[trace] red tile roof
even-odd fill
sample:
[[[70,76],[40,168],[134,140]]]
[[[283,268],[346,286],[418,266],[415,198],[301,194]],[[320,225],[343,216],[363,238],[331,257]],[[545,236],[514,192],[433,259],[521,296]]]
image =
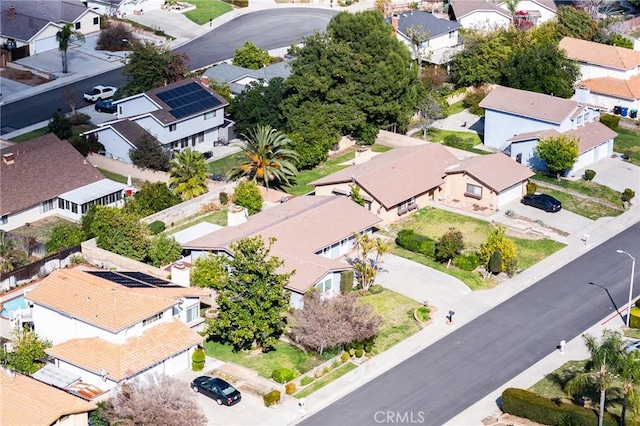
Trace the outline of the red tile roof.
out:
[[[591,92],[631,100],[640,99],[640,74],[627,80],[625,80],[608,77],[589,79],[577,83],[578,86],[583,85],[587,87]]]
[[[640,66],[640,52],[630,49],[583,40],[569,37],[564,37],[559,44],[559,48],[565,50],[568,58],[581,62],[592,64],[623,70],[628,70]]]

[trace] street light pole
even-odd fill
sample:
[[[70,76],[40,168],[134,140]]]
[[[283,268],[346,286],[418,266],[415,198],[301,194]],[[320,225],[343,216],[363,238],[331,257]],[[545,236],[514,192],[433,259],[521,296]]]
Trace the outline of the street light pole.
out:
[[[626,327],[629,327],[630,323],[631,310],[632,306],[631,305],[633,294],[633,282],[635,270],[635,263],[636,259],[629,253],[625,251],[621,250],[617,250],[616,252],[622,254],[626,254],[632,261],[631,275],[630,280],[630,284],[628,304],[628,311],[626,319]]]

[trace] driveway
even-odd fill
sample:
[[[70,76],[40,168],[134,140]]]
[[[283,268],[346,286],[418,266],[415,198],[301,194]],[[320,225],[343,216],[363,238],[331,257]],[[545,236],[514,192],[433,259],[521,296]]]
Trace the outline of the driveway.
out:
[[[533,207],[524,205],[518,201],[514,201],[504,206],[501,211],[505,212],[508,210],[512,210],[518,215],[537,221],[542,221],[543,224],[571,234],[578,234],[594,221],[577,214],[563,209],[555,213],[549,213]]]
[[[385,272],[379,272],[376,282],[384,287],[413,299],[421,303],[428,299],[429,304],[445,309],[466,294],[471,292],[468,286],[459,280],[451,276],[420,264],[395,255],[386,255],[383,260],[383,267]]]
[[[575,175],[581,177],[586,169],[590,169],[596,171],[594,182],[611,188],[617,191],[623,192],[625,188],[630,188],[634,190],[636,194],[640,194],[640,167],[623,160],[621,157],[612,158],[608,157],[601,160],[597,163],[576,171]]]

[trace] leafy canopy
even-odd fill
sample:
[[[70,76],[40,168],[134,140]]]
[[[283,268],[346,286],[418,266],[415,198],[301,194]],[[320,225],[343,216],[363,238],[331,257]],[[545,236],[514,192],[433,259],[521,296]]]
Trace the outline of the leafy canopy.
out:
[[[140,217],[134,214],[129,213],[116,207],[111,207],[97,206],[90,222],[90,231],[96,238],[97,247],[140,261],[144,260],[147,254],[148,241],[147,237],[149,232],[147,226],[140,221]]]
[[[495,252],[498,252],[501,265],[498,271],[506,272],[510,275],[516,272],[517,262],[517,246],[513,241],[506,236],[506,228],[499,224],[489,235],[486,242],[482,244],[478,254],[479,259],[486,268],[490,270],[489,266],[491,259]]]
[[[216,340],[232,344],[236,350],[260,348],[266,351],[272,348],[285,329],[286,321],[284,314],[289,305],[289,293],[285,288],[294,272],[282,273],[276,272],[283,267],[284,262],[276,256],[271,256],[270,251],[275,239],[270,239],[266,245],[261,236],[248,237],[231,244],[232,258],[222,255],[209,255],[215,258],[204,261],[197,260],[194,266],[195,284],[213,288],[217,291],[218,316],[209,322],[206,333]],[[208,268],[208,271],[199,271],[200,268]]]
[[[12,340],[13,352],[6,352],[4,348],[0,348],[0,364],[12,369],[29,375],[34,373],[42,367],[42,363],[40,360],[46,356],[45,350],[52,347],[52,343],[48,340],[39,337],[35,332],[31,331],[27,328],[22,329],[16,328],[12,333]]]
[[[145,217],[173,206],[181,202],[180,198],[172,192],[164,182],[159,182],[153,183],[146,181],[139,190],[131,197],[127,198],[124,209],[129,212],[136,214],[141,217]]]
[[[79,225],[70,223],[63,223],[58,225],[57,225],[52,229],[48,240],[45,245],[45,247],[48,253],[54,253],[66,248],[77,246],[84,241],[84,234],[81,227]]]
[[[263,198],[261,193],[257,185],[254,181],[241,180],[236,186],[234,194],[234,203],[247,209],[247,213],[250,215],[256,214],[262,210]]]
[[[170,156],[166,149],[162,147],[161,143],[154,137],[147,132],[136,141],[136,148],[129,151],[129,156],[133,164],[142,168],[149,168],[154,170],[167,171],[169,167]]]
[[[278,107],[284,98],[285,92],[283,78],[278,77],[272,79],[266,84],[262,81],[251,82],[241,93],[230,101],[229,112],[233,118],[236,124],[237,133],[244,134],[254,127],[260,125],[264,126],[269,125],[274,128],[279,129],[284,128],[284,120]]]
[[[208,192],[207,181],[207,164],[204,155],[187,147],[184,151],[175,153],[174,157],[171,161],[170,178],[170,182],[173,192],[183,200],[188,200]]]
[[[540,159],[545,161],[550,171],[557,174],[558,178],[563,171],[571,169],[577,160],[579,155],[579,150],[578,139],[564,135],[560,135],[556,137],[550,137],[541,139],[535,149],[535,155]]]
[[[258,47],[253,43],[247,40],[244,45],[237,48],[232,61],[233,65],[256,70],[270,64],[271,59],[267,50]]]

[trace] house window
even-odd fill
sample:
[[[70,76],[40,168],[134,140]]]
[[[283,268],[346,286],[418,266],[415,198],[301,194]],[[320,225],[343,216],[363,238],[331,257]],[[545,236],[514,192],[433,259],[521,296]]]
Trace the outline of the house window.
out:
[[[169,129],[170,132],[176,131],[177,129],[177,124],[170,124]]]
[[[466,192],[464,195],[468,197],[479,199],[483,198],[482,197],[482,187],[477,185],[470,184],[468,183],[466,188]]]
[[[44,213],[54,209],[54,203],[55,199],[51,199],[45,201],[40,204],[40,213]]]
[[[78,205],[75,203],[71,203],[71,210],[72,212],[77,214],[78,212]]]
[[[2,215],[4,216],[0,216],[0,225],[4,225],[8,223],[8,215]]]
[[[180,146],[181,148],[185,148],[188,147],[188,137],[184,138],[183,137],[180,141]]]
[[[163,317],[163,312],[161,312],[159,313],[154,315],[144,320],[143,321],[143,327],[153,323],[159,320]]]
[[[93,25],[99,25],[99,17],[94,17],[93,20]]]
[[[118,113],[119,115],[123,115],[123,107],[120,105],[118,105]]]
[[[76,22],[75,25],[75,30],[80,30],[81,28],[81,22]]]
[[[317,284],[316,287],[317,288],[322,292],[324,293],[330,291],[332,288],[332,278],[330,277],[323,282]]]
[[[455,37],[455,31],[450,31],[449,34],[449,38],[451,39]]]
[[[199,318],[199,307],[198,305],[194,305],[186,310],[186,322],[189,323]]]
[[[577,124],[581,124],[582,122],[583,117],[582,116],[578,116],[577,119]]]
[[[397,211],[398,215],[402,215],[408,212],[417,208],[417,204],[415,198],[416,197],[412,197],[406,201],[402,203],[398,204],[398,208]]]
[[[204,120],[208,120],[213,118],[216,117],[216,111],[209,111],[204,114]]]
[[[200,132],[194,136],[195,141],[198,143],[203,143],[204,141],[204,131],[202,132]]]

